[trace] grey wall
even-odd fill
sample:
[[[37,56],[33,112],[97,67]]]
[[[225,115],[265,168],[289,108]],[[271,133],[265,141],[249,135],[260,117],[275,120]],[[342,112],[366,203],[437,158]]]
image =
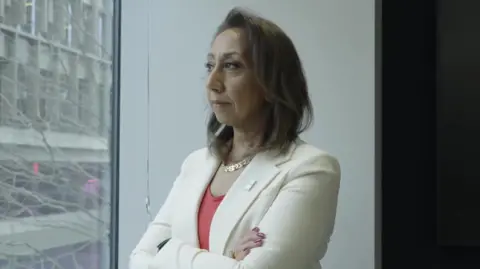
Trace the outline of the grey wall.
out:
[[[159,209],[177,173],[182,160],[192,150],[204,146],[207,106],[204,94],[204,62],[215,27],[234,4],[249,7],[278,23],[292,38],[304,63],[315,109],[315,124],[303,138],[339,157],[342,167],[342,182],[336,229],[326,258],[323,263],[326,269],[370,269],[374,267],[374,0],[303,0],[295,4],[290,0],[256,0],[226,1],[222,0],[182,1],[123,0],[122,23],[122,78],[121,149],[120,257],[121,269],[125,269],[129,253],[141,236],[148,221],[144,206],[147,174],[146,167],[147,154],[151,161],[150,176],[153,214]],[[150,109],[147,108],[147,34],[147,12],[150,12]],[[149,151],[147,146],[148,129],[150,140]]]

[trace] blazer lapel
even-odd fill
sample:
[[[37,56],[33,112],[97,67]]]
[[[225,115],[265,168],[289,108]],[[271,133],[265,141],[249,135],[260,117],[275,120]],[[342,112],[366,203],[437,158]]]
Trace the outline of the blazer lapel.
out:
[[[225,253],[226,244],[237,223],[239,222],[254,200],[259,194],[279,172],[277,165],[285,161],[285,158],[289,158],[289,154],[278,157],[272,157],[272,154],[266,153],[261,153],[256,156],[240,175],[227,193],[217,210],[212,221],[210,232],[210,251],[218,253]]]
[[[182,211],[177,213],[185,217],[179,218],[178,226],[182,226],[179,230],[182,234],[180,235],[183,240],[195,246],[199,246],[198,239],[198,223],[197,219],[199,206],[203,197],[205,190],[209,183],[219,164],[219,160],[208,153],[207,152],[206,161],[203,159],[194,165],[186,176],[190,178],[184,181],[189,184],[185,189],[189,190],[184,194],[183,205],[180,207]]]

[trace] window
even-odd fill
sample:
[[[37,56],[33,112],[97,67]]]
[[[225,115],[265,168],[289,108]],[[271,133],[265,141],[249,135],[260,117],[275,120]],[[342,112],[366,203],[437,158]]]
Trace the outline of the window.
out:
[[[15,96],[17,105],[16,109],[17,113],[15,120],[21,122],[28,113],[28,101],[29,93],[27,80],[28,80],[25,70],[24,66],[20,64],[17,64],[16,79],[15,78],[16,86],[15,90],[16,92]]]
[[[25,22],[22,26],[22,30],[28,33],[34,34],[35,32],[35,13],[36,5],[35,0],[27,0],[25,4],[25,13],[26,11],[25,18]]]
[[[17,27],[1,27],[1,34],[8,38],[0,39],[9,50],[5,57],[1,58],[0,79],[1,111],[7,112],[12,111],[11,116],[0,116],[0,243],[0,268],[19,269],[78,269],[82,268],[97,269],[108,269],[111,263],[110,249],[115,247],[115,235],[111,236],[110,231],[115,230],[116,221],[111,221],[112,195],[117,192],[112,187],[112,161],[110,157],[112,133],[108,127],[113,122],[111,97],[104,91],[112,89],[111,75],[91,76],[91,66],[103,66],[111,72],[113,55],[109,54],[92,55],[89,47],[72,49],[73,28],[84,26],[84,17],[76,13],[71,0],[55,0],[57,7],[65,7],[64,16],[51,17],[45,27],[47,32],[61,30],[62,42],[54,35],[34,35],[36,22],[44,19],[45,0],[25,0],[25,8],[15,10],[25,12],[25,22]],[[88,8],[88,18],[101,22],[105,19],[112,22],[113,10]],[[105,43],[103,32],[117,31],[112,26],[103,23],[100,33],[89,37],[91,43],[101,45],[114,43],[113,38]],[[103,52],[111,52],[113,48],[102,48]],[[22,46],[30,48],[21,51]],[[4,1],[0,1],[0,5],[6,5]],[[98,1],[89,1],[94,4]]]
[[[67,3],[66,7],[67,11],[67,21],[64,27],[64,37],[62,41],[64,44],[65,45],[71,47],[72,45],[72,35],[74,19],[73,17],[72,6],[70,3]]]
[[[38,115],[41,120],[46,121],[52,123],[52,118],[53,111],[56,106],[57,101],[61,100],[53,89],[58,88],[57,83],[53,78],[54,75],[52,71],[46,70],[40,70],[39,84],[38,111]]]

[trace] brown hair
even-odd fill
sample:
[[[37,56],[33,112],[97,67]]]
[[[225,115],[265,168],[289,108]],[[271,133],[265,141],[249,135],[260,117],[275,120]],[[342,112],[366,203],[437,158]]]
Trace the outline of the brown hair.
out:
[[[311,125],[313,118],[313,109],[308,92],[306,79],[301,61],[293,43],[280,27],[271,21],[240,8],[234,8],[228,14],[216,31],[215,37],[224,31],[231,28],[239,28],[243,30],[247,39],[248,51],[253,70],[265,91],[267,118],[262,150],[269,150],[274,149],[284,153],[301,133]],[[228,153],[230,141],[233,137],[233,130],[232,126],[225,126],[221,131],[222,125],[212,112],[208,122],[208,143],[210,151],[217,156],[224,159]]]

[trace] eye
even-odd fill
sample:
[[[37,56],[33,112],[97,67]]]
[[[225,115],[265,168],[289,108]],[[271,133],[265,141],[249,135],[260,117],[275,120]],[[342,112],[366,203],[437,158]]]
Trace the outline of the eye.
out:
[[[207,72],[211,72],[213,70],[214,66],[212,63],[207,62],[206,64],[205,62],[205,67],[207,70]]]
[[[232,70],[240,68],[241,65],[238,63],[230,62],[228,62],[224,64],[224,68],[227,69],[234,69]]]

